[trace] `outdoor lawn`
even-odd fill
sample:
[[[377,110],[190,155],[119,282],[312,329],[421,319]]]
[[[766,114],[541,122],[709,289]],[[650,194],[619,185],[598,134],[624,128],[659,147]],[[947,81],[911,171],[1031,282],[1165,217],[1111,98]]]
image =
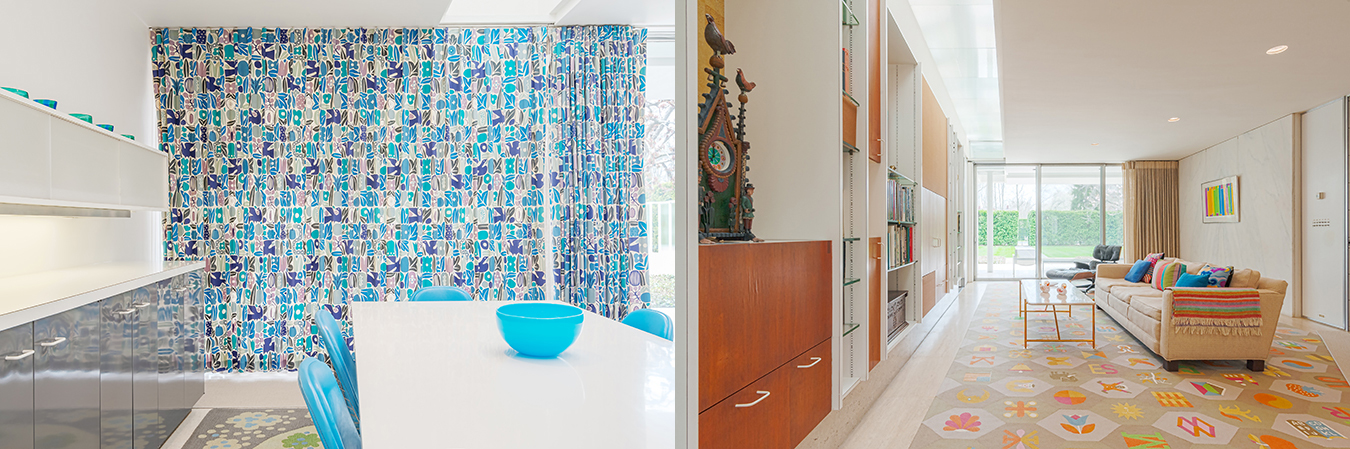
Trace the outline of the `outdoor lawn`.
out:
[[[1095,246],[1046,246],[1041,249],[1045,257],[1052,259],[1087,258],[1091,258]],[[1015,246],[995,246],[993,249],[993,255],[997,257],[1003,257],[1012,258],[1015,254]],[[986,255],[987,246],[979,246],[977,249],[976,257],[982,257]]]

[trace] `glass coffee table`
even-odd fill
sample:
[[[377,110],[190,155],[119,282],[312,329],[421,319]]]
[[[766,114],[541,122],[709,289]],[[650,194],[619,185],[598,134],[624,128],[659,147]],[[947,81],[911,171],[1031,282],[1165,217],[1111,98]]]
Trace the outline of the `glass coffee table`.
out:
[[[1064,281],[1048,281],[1050,285],[1048,291],[1041,291],[1041,285],[1047,280],[1039,279],[1020,281],[1019,298],[1019,310],[1024,326],[1023,340],[1025,349],[1030,342],[1089,342],[1095,347],[1095,302],[1079,289]],[[1091,320],[1091,339],[1064,339],[1061,334],[1058,314],[1065,313],[1072,317],[1072,307],[1087,307]],[[1055,339],[1031,339],[1028,330],[1029,317],[1030,313],[1050,313],[1055,321]],[[1061,295],[1057,290],[1062,285],[1066,285],[1065,292]]]

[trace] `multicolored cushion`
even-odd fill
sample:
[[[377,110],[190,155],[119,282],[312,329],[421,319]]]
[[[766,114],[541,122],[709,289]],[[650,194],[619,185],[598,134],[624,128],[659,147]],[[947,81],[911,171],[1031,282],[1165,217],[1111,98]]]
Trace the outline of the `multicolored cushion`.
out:
[[[1144,277],[1148,275],[1152,265],[1150,262],[1143,260],[1137,260],[1124,278],[1126,281],[1135,283],[1144,282]]]
[[[1207,287],[1210,281],[1210,276],[1207,274],[1194,274],[1182,273],[1175,283],[1174,287]]]
[[[1229,287],[1230,278],[1234,271],[1234,267],[1230,266],[1226,267],[1219,267],[1208,265],[1199,272],[1209,276],[1208,287]]]
[[[1142,278],[1140,282],[1147,283],[1152,283],[1154,270],[1159,262],[1165,257],[1163,252],[1148,254],[1143,260],[1148,262],[1150,264],[1148,269]]]
[[[1186,267],[1183,263],[1177,262],[1161,262],[1155,266],[1151,282],[1152,286],[1158,290],[1163,290],[1174,286],[1181,275],[1186,272]]]

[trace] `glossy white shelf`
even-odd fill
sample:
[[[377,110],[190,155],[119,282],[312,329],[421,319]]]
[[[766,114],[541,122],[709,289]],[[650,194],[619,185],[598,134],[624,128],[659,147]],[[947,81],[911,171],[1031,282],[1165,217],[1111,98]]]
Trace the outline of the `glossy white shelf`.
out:
[[[205,268],[205,261],[162,261],[158,262],[137,262],[113,263],[50,271],[26,275],[0,278],[0,330],[6,329],[70,310],[182,274]]]
[[[70,116],[65,112],[51,109],[7,91],[0,90],[0,203],[121,210],[168,210],[168,154]]]

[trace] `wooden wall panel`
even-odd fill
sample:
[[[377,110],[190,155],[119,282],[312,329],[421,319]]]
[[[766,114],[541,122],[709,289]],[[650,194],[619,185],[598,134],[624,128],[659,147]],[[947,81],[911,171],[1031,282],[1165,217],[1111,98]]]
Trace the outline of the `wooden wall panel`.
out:
[[[936,300],[934,277],[933,273],[923,275],[922,280],[922,315],[925,317],[935,304]]]
[[[881,237],[870,237],[868,243],[868,261],[867,265],[868,283],[868,289],[867,300],[869,313],[868,320],[869,370],[874,367],[880,362],[882,347],[885,343],[881,336],[883,335],[881,318],[884,310],[883,303],[885,299],[882,279],[885,274],[883,255],[885,253]]]
[[[928,83],[924,79],[923,86],[922,109],[922,132],[923,162],[922,183],[924,187],[936,193],[943,198],[947,198],[948,160],[948,123],[946,115],[937,101]]]

